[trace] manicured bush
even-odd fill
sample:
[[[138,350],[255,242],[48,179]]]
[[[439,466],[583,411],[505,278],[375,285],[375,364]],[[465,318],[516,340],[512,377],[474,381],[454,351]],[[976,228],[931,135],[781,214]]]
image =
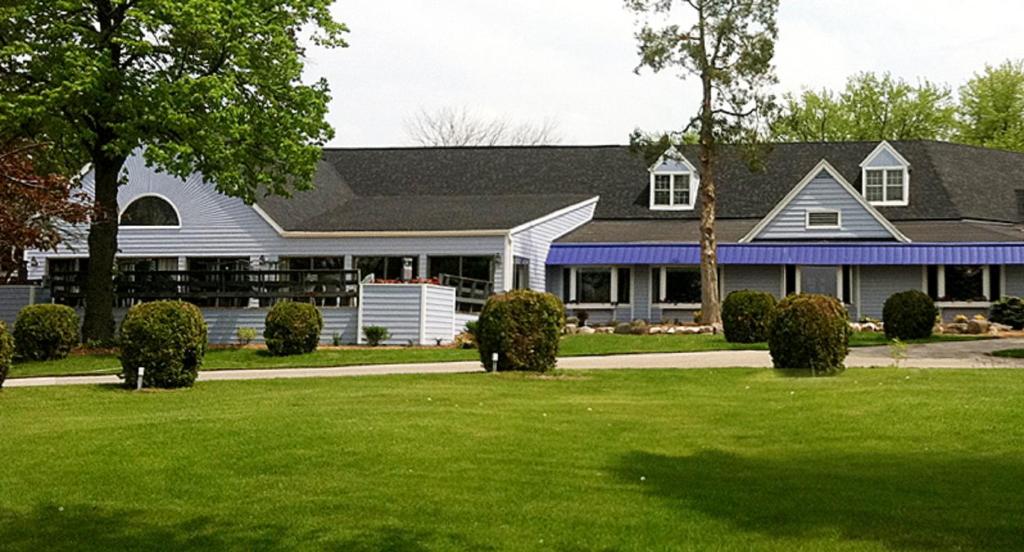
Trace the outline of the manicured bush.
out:
[[[386,327],[380,326],[364,326],[363,331],[367,343],[371,346],[378,346],[388,340],[391,336],[389,331]]]
[[[207,346],[207,327],[199,308],[189,303],[178,301],[158,301],[134,305],[125,316],[120,327],[120,360],[126,385],[130,388],[135,388],[138,368],[143,367],[145,371],[143,378],[144,387],[170,388],[187,387],[192,385],[202,364]]]
[[[925,293],[919,290],[909,290],[893,294],[885,302],[883,306],[883,317],[884,331],[887,338],[904,340],[926,338],[931,336],[938,315],[938,311],[932,299]]]
[[[797,369],[810,370],[813,374],[830,375],[841,372],[844,368],[844,361],[847,355],[851,331],[849,326],[847,311],[836,298],[817,294],[799,294],[786,297],[775,308],[770,319],[768,335],[768,343],[774,367],[780,369]]]
[[[724,336],[728,342],[741,343],[752,343],[767,341],[769,320],[777,302],[774,295],[766,292],[747,290],[740,290],[729,293],[722,305],[722,317]]]
[[[482,364],[489,369],[502,371],[517,370],[544,372],[554,368],[562,329],[564,325],[564,308],[562,302],[552,294],[526,290],[516,290],[490,297],[480,314],[477,338]],[[492,353],[499,353],[498,366],[492,366]]]
[[[309,353],[317,349],[323,327],[323,318],[321,313],[313,304],[287,301],[283,301],[275,304],[268,313],[265,320],[264,338],[269,352],[276,356],[285,356]]]
[[[10,368],[13,359],[15,347],[13,338],[8,331],[4,323],[0,321],[0,387],[2,387]]]
[[[990,321],[1009,326],[1016,330],[1024,329],[1024,299],[1017,297],[1004,297],[992,305],[990,313]]]
[[[239,345],[244,347],[252,343],[258,337],[258,331],[256,328],[246,327],[239,327],[236,331],[237,340]]]
[[[52,360],[65,358],[68,354],[79,342],[79,317],[72,307],[55,304],[39,304],[23,307],[17,316],[13,333],[17,358],[36,360]]]

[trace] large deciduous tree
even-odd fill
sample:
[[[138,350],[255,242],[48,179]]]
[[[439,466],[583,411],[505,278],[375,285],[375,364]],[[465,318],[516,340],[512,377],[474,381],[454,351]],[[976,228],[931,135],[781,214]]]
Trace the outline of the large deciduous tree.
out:
[[[700,81],[701,99],[696,114],[682,130],[667,135],[673,146],[695,130],[699,146],[699,179],[702,319],[705,323],[721,324],[721,313],[717,269],[717,242],[715,233],[716,199],[716,165],[719,143],[737,143],[752,144],[760,141],[765,119],[774,110],[774,99],[769,89],[776,81],[772,61],[778,33],[776,19],[779,0],[626,0],[626,6],[643,20],[636,35],[641,61],[637,70],[647,67],[654,71],[677,70],[683,79],[695,77]],[[677,19],[686,20],[685,26],[675,23]]]
[[[976,74],[960,91],[961,100],[958,112],[959,118],[959,140],[971,144],[1020,151],[1024,151],[1024,61],[1007,61],[996,67],[987,66],[981,74]]]
[[[946,139],[952,136],[955,126],[955,107],[951,90],[945,86],[935,84],[925,80],[913,85],[888,74],[861,73],[850,77],[842,91],[836,92],[826,89],[819,91],[805,91],[800,96],[787,95],[782,113],[772,125],[775,140],[799,142],[812,141],[899,140]]]
[[[113,335],[113,303],[112,268],[117,247],[118,217],[117,192],[126,158],[141,147],[149,164],[182,178],[198,170],[222,192],[251,202],[261,193],[286,194],[309,186],[323,145],[333,134],[325,119],[329,96],[326,82],[302,83],[303,39],[324,46],[343,46],[344,26],[331,17],[328,0],[22,0],[0,6],[0,130],[53,144],[48,161],[60,161],[69,174],[89,162],[95,176],[95,211],[90,224],[88,242],[90,259],[83,330],[84,339],[106,339]]]
[[[88,197],[76,188],[76,182],[60,174],[46,172],[37,168],[33,158],[47,148],[44,144],[16,141],[2,141],[0,145],[0,285],[16,279],[23,270],[22,252],[28,248],[43,250],[54,249],[74,232],[75,227],[87,221],[89,210]]]

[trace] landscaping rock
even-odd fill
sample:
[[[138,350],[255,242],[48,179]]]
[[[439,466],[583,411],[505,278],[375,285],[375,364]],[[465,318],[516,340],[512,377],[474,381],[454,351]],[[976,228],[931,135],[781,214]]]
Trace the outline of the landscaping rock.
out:
[[[968,324],[964,323],[955,322],[943,325],[943,333],[950,334],[967,334]]]
[[[994,333],[1007,332],[1012,330],[1011,326],[999,323],[994,322],[990,322],[989,332]]]
[[[567,335],[575,335],[580,330],[576,324],[566,324],[563,331]]]
[[[967,324],[966,333],[974,335],[979,335],[983,334],[988,333],[990,325],[988,321],[984,320],[972,319]]]
[[[577,333],[581,335],[586,335],[595,334],[596,332],[595,328],[585,326],[584,327],[578,328]]]
[[[693,335],[703,333],[701,330],[701,327],[695,326],[681,326],[676,328],[676,334],[687,335]]]
[[[665,328],[658,326],[652,326],[648,328],[648,332],[647,333],[651,335],[658,334],[662,334],[666,332]]]
[[[601,334],[612,334],[615,332],[615,328],[611,326],[604,326],[596,329],[596,333]]]

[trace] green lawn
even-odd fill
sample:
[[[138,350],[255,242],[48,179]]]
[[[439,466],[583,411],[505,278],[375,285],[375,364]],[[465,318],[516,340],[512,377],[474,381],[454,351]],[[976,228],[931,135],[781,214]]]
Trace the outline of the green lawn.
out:
[[[263,349],[211,349],[206,356],[203,369],[208,370],[351,366],[359,365],[435,362],[474,360],[478,358],[476,351],[445,348],[366,347],[355,349],[322,349],[309,354],[284,357],[269,356]],[[582,335],[568,336],[562,340],[560,356],[570,356],[707,351],[715,350],[768,349],[766,344],[730,344],[720,335],[703,334],[699,335]],[[77,354],[60,361],[15,363],[9,374],[10,378],[41,376],[85,375],[117,374],[122,370],[115,354]],[[850,339],[853,347],[881,345],[888,343],[882,333],[858,332]],[[929,341],[979,338],[976,336],[938,335],[930,339],[909,341],[915,343]]]
[[[551,377],[481,374],[206,383],[187,391],[134,393],[104,386],[5,389],[0,394],[0,547],[6,550],[111,550],[116,549],[561,550],[1019,550],[1024,542],[1024,400],[1024,371],[854,369],[837,378],[786,378],[767,369],[568,372]]]

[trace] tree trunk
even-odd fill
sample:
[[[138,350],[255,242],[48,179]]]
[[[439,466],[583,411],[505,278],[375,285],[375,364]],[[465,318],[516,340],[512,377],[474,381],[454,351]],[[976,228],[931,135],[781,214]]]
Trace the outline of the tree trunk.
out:
[[[93,156],[95,179],[94,213],[88,236],[89,263],[85,289],[85,313],[82,331],[83,340],[110,341],[114,335],[113,307],[115,300],[113,286],[113,269],[117,247],[118,222],[119,212],[117,198],[119,175],[125,161],[125,157],[113,157],[100,153]]]
[[[714,228],[716,212],[716,198],[714,164],[716,154],[712,112],[712,89],[710,76],[706,70],[702,76],[703,92],[703,102],[701,114],[700,143],[700,169],[699,194],[701,202],[700,238],[701,258],[701,323],[716,325],[721,324],[721,314],[717,265],[717,242]]]

